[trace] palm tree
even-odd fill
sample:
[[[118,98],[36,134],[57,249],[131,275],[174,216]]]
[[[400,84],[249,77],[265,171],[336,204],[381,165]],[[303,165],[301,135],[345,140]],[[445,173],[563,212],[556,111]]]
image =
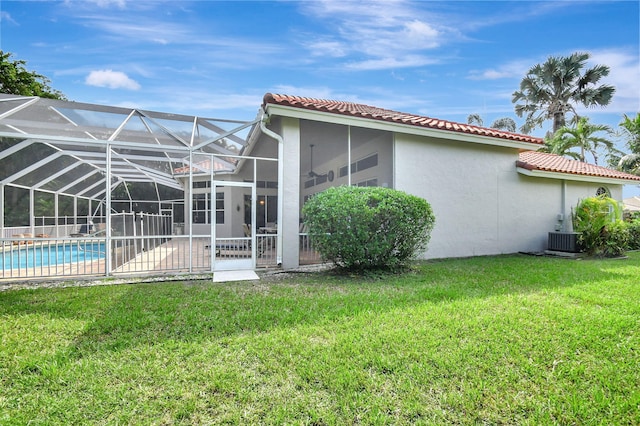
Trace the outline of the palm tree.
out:
[[[617,166],[618,170],[633,174],[640,175],[640,114],[639,112],[633,120],[625,114],[620,126],[623,136],[627,139],[626,146],[630,149],[630,153],[622,156],[619,160]]]
[[[587,152],[593,156],[595,165],[598,165],[598,152],[600,147],[606,148],[608,154],[617,151],[613,142],[606,138],[595,135],[598,132],[607,132],[611,134],[612,130],[609,126],[603,125],[590,124],[587,117],[580,117],[574,127],[562,127],[554,134],[552,138],[547,138],[544,146],[540,151],[566,156],[585,162]],[[570,151],[574,148],[580,148],[579,152]]]
[[[503,117],[505,118],[500,118],[494,121],[490,127],[496,129],[507,131],[512,133],[516,132],[517,126],[514,120],[508,117]]]
[[[505,116],[504,118],[500,118],[494,121],[490,127],[490,128],[507,131],[512,133],[516,131],[517,126],[514,120]],[[479,114],[475,113],[471,114],[467,117],[467,123],[472,125],[476,125],[482,127],[484,122],[482,118]]]
[[[484,123],[482,118],[479,114],[475,113],[471,114],[467,117],[467,123],[471,125],[475,125],[481,127],[483,127]]]
[[[553,119],[553,134],[566,125],[566,113],[578,116],[574,106],[578,103],[587,107],[608,105],[615,91],[613,86],[603,84],[597,85],[600,79],[608,75],[610,70],[608,66],[598,65],[581,72],[590,56],[588,53],[575,53],[567,57],[549,57],[545,63],[534,65],[520,83],[520,90],[513,92],[512,102],[516,103],[515,110],[518,117],[526,116],[526,121],[522,128],[523,132],[528,132],[541,125],[547,119]]]

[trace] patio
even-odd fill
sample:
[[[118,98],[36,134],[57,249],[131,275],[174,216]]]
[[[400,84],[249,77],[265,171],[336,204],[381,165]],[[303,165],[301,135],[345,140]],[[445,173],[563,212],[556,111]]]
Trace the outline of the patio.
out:
[[[213,270],[212,263],[251,258],[251,247],[238,246],[236,239],[219,240],[214,257],[211,251],[211,238],[191,237],[187,235],[173,235],[169,237],[158,238],[142,237],[131,238],[113,237],[110,253],[111,268],[107,268],[106,251],[106,238],[22,238],[3,245],[1,253],[4,259],[4,264],[14,262],[14,268],[0,268],[0,280],[47,278],[65,279],[74,277],[111,275],[117,276],[176,274],[197,274],[208,273]],[[83,251],[100,244],[101,257],[97,259],[90,258],[56,264],[48,264],[41,262],[42,256],[35,253],[47,253],[60,247],[70,245]],[[261,249],[256,261],[256,268],[276,268],[276,234],[258,234],[255,242]],[[312,264],[320,262],[319,254],[312,249],[307,234],[300,234],[300,264]],[[15,261],[21,257],[22,265]]]
[[[277,157],[249,155],[262,117],[247,121],[197,117],[12,95],[0,95],[0,245],[3,257],[0,279],[9,279],[140,274],[214,272],[219,265],[232,261],[249,268],[278,266],[279,232],[273,225],[279,219]],[[301,260],[308,263],[319,259],[308,247],[308,238],[301,233]],[[85,258],[85,245],[102,243],[100,259]],[[243,233],[241,225],[250,226],[252,237]],[[250,175],[237,175],[240,164]],[[62,256],[62,261],[41,260],[53,256]]]

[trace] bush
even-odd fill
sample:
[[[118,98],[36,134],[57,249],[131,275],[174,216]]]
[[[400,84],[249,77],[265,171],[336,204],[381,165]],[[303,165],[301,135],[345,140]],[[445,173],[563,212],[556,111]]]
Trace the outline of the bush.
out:
[[[607,257],[615,257],[623,255],[628,248],[630,237],[627,223],[621,220],[616,220],[605,227],[603,255]]]
[[[622,222],[622,209],[617,201],[608,197],[599,196],[585,198],[579,202],[573,214],[573,225],[574,231],[580,233],[579,243],[588,255],[609,256],[621,256],[627,248],[629,240],[629,234],[626,223]]]
[[[309,234],[314,248],[319,251],[324,260],[330,261],[342,268],[354,270],[383,268],[392,269],[404,266],[421,250],[426,249],[434,223],[434,217],[431,207],[424,199],[391,189],[379,187],[355,187],[342,186],[330,188],[312,197],[305,205],[302,212],[309,229]]]
[[[631,250],[640,250],[640,218],[636,218],[627,223],[627,227],[629,232],[629,241],[628,248]]]

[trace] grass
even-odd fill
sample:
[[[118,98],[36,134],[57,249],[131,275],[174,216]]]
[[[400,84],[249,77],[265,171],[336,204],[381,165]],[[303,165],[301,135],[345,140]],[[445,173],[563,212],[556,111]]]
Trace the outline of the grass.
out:
[[[633,252],[627,260],[574,261],[524,256],[507,256],[422,262],[411,273],[379,279],[318,274],[302,274],[250,283],[187,282],[7,291],[0,293],[0,425],[37,424],[327,424],[640,424],[640,252]]]

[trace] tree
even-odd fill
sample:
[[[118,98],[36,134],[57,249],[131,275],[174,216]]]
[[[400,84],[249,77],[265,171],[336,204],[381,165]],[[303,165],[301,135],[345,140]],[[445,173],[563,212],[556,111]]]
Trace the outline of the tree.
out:
[[[518,117],[526,116],[526,120],[521,130],[526,133],[539,126],[547,119],[553,119],[553,134],[566,125],[566,114],[571,113],[577,118],[576,105],[580,104],[586,107],[605,106],[609,104],[615,91],[613,86],[598,83],[601,79],[609,74],[610,68],[604,65],[597,65],[581,73],[590,57],[589,53],[575,53],[567,57],[549,57],[545,63],[536,65],[531,68],[521,82],[519,90],[513,93],[512,101],[515,105],[515,111]]]
[[[618,170],[633,174],[640,175],[640,113],[638,113],[635,118],[630,118],[625,113],[623,120],[620,124],[620,127],[622,135],[626,140],[626,146],[631,152],[618,159],[617,166]]]
[[[62,93],[54,89],[49,86],[50,80],[44,76],[32,71],[26,69],[26,62],[22,60],[11,60],[12,54],[0,50],[0,93],[27,96],[37,96],[45,98],[58,99],[66,99]]]
[[[587,152],[593,156],[595,165],[598,165],[598,153],[600,147],[604,147],[608,154],[617,151],[613,142],[606,138],[595,134],[599,132],[607,132],[611,134],[612,130],[609,126],[603,125],[590,124],[587,117],[580,117],[574,127],[561,127],[552,137],[545,140],[545,146],[541,151],[569,157],[585,162]],[[570,151],[574,148],[580,148],[579,152]]]
[[[517,126],[514,120],[508,117],[504,117],[496,120],[491,124],[490,128],[512,132],[516,132]],[[475,113],[471,114],[467,117],[467,123],[471,125],[483,126],[483,119],[479,114]]]

